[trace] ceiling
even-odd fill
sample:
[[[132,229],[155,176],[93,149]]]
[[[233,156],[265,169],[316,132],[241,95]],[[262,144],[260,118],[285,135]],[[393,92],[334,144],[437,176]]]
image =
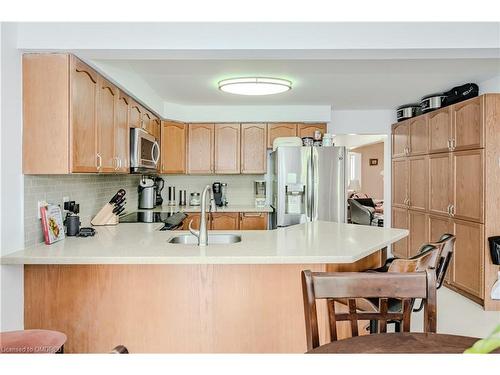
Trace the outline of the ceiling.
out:
[[[140,77],[166,102],[188,105],[331,105],[336,109],[386,109],[417,101],[424,95],[447,90],[456,85],[469,82],[481,82],[500,75],[500,59],[490,58],[462,59],[334,60],[193,60],[166,59],[158,60],[105,60],[106,64],[122,71],[128,71]],[[271,96],[251,97],[234,95],[222,92],[217,89],[217,82],[222,79],[246,76],[267,76],[291,79],[294,89],[285,93]]]

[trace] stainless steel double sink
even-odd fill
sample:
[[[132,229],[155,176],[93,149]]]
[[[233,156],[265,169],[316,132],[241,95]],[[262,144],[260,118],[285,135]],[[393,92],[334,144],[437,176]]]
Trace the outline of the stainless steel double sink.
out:
[[[233,234],[208,234],[208,245],[215,244],[219,245],[222,244],[232,244],[236,243],[241,242],[241,236]],[[198,239],[196,236],[189,234],[183,234],[181,235],[175,236],[169,239],[168,243],[174,244],[191,245],[198,245]]]

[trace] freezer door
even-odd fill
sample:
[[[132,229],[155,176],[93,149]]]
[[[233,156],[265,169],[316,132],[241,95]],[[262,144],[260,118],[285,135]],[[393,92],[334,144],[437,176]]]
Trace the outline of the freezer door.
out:
[[[302,223],[308,221],[308,212],[312,212],[310,208],[310,203],[307,198],[308,194],[312,197],[312,191],[308,185],[308,169],[311,165],[311,147],[279,147],[272,155],[274,163],[273,190],[273,204],[276,216],[276,227],[282,227]]]
[[[317,220],[340,222],[345,222],[346,216],[346,192],[347,188],[346,184],[345,171],[346,162],[345,153],[345,147],[312,147],[313,181],[314,179],[312,219]]]

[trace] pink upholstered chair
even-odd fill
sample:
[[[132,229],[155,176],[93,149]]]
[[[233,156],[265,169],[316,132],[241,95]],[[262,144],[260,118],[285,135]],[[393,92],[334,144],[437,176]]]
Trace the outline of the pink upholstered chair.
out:
[[[32,353],[63,353],[63,346],[67,339],[65,334],[57,331],[33,329],[31,330],[24,330],[4,332],[0,333],[0,353],[4,354],[11,353],[29,354]]]

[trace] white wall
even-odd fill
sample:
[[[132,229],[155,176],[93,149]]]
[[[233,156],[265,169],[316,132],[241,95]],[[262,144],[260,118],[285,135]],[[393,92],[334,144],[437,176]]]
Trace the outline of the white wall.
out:
[[[1,30],[1,152],[0,156],[1,170],[1,226],[0,230],[1,240],[1,255],[23,248],[23,187],[22,164],[22,105],[21,54],[16,48],[16,25],[1,23]],[[1,282],[0,331],[23,328],[23,266],[0,266]]]
[[[486,81],[485,81],[478,83],[479,87],[479,93],[480,95],[486,93],[500,93],[500,66],[499,68],[499,72],[498,76],[492,78]]]
[[[232,106],[188,105],[183,105],[171,103],[165,103],[163,114],[165,118],[182,121],[191,122],[263,122],[297,121],[300,122],[329,122],[331,118],[331,106],[327,105],[284,105],[254,106],[250,105]]]
[[[309,56],[323,57],[327,56],[372,58],[377,54],[409,57],[416,57],[421,51],[435,56],[443,53],[442,49],[446,49],[444,56],[455,57],[466,50],[474,50],[484,56],[496,56],[500,43],[499,23],[349,23],[163,23],[83,23],[21,23],[19,45],[23,49],[95,50],[96,56],[115,58],[125,55],[139,57],[145,53],[155,52],[155,56],[180,56],[185,50],[200,52],[206,58],[225,55],[234,57],[295,56],[302,59]],[[209,50],[218,52],[207,56]],[[354,50],[363,51],[363,53],[353,54]],[[237,54],[243,50],[247,50],[246,54]]]

